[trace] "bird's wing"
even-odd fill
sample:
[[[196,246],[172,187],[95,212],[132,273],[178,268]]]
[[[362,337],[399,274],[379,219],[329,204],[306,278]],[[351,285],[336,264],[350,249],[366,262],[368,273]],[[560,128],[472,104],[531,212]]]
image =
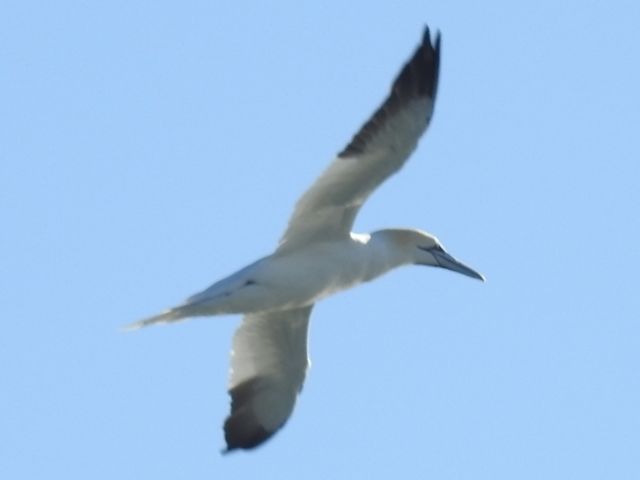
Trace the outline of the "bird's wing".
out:
[[[431,42],[429,29],[425,28],[423,41],[395,79],[388,97],[382,105],[365,124],[346,147],[298,201],[280,244],[279,250],[291,248],[301,244],[349,235],[356,214],[369,195],[386,179],[401,168],[415,148],[419,139],[427,127],[432,115],[437,88],[440,53],[440,33],[436,35],[435,42]]]
[[[308,365],[307,348],[307,333],[311,306],[301,308],[269,313],[250,314],[245,316],[233,339],[229,391],[231,398],[231,412],[224,424],[225,437],[228,451],[240,448],[249,449],[259,445],[269,438],[284,425],[293,410],[297,396],[302,387]]]

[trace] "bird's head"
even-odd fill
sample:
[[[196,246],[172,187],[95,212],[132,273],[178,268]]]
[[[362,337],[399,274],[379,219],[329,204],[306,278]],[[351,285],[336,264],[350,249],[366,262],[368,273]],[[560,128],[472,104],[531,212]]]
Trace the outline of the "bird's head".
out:
[[[438,267],[447,269],[474,278],[484,281],[484,276],[456,259],[447,252],[436,237],[424,231],[409,229],[393,229],[384,231],[385,235],[404,253],[408,255],[409,263]]]

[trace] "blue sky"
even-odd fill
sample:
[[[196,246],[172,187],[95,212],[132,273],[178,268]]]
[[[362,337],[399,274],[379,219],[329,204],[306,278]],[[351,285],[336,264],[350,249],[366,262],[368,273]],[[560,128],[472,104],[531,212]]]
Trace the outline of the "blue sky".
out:
[[[0,287],[4,328],[0,340],[0,477],[5,478],[249,478],[640,479],[640,352],[639,236],[640,80],[640,4],[632,1],[440,2],[210,2],[36,2],[8,0],[0,8],[0,219]],[[414,226],[435,233],[455,256],[487,275],[485,284],[443,271],[418,267],[395,271],[376,282],[324,301],[313,312],[310,343],[312,366],[292,420],[272,441],[254,452],[222,456],[221,424],[230,406],[225,389],[231,336],[240,318],[220,317],[123,334],[119,327],[173,304],[274,248],[294,202],[385,97],[390,82],[417,44],[424,24],[443,32],[441,83],[432,126],[405,169],[383,186],[361,212],[356,229],[366,231],[388,226]]]

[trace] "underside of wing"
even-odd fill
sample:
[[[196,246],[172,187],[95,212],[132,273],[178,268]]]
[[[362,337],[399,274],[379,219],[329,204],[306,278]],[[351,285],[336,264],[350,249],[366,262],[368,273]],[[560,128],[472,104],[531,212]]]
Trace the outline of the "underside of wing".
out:
[[[359,131],[345,148],[298,202],[281,242],[280,249],[293,248],[297,245],[324,239],[344,237],[349,234],[358,210],[372,192],[386,179],[401,168],[416,147],[419,139],[426,129],[431,118],[437,89],[440,53],[440,34],[436,35],[435,42],[431,43],[430,30],[426,27],[422,43],[401,71],[393,84],[388,98]]]
[[[308,365],[307,346],[308,323],[312,306],[278,312],[246,315],[234,337],[231,358],[231,371],[229,389],[231,397],[231,412],[225,422],[224,427],[227,450],[254,448],[268,439],[285,424],[293,410],[297,396],[302,387]]]

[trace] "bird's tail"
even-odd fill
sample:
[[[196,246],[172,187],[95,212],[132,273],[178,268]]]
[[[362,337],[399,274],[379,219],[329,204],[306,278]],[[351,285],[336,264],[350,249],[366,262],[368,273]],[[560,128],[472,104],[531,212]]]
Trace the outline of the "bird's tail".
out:
[[[128,331],[136,330],[148,326],[158,324],[173,323],[194,315],[188,307],[191,305],[184,305],[169,309],[161,313],[136,322],[127,325],[123,327],[123,330]]]

